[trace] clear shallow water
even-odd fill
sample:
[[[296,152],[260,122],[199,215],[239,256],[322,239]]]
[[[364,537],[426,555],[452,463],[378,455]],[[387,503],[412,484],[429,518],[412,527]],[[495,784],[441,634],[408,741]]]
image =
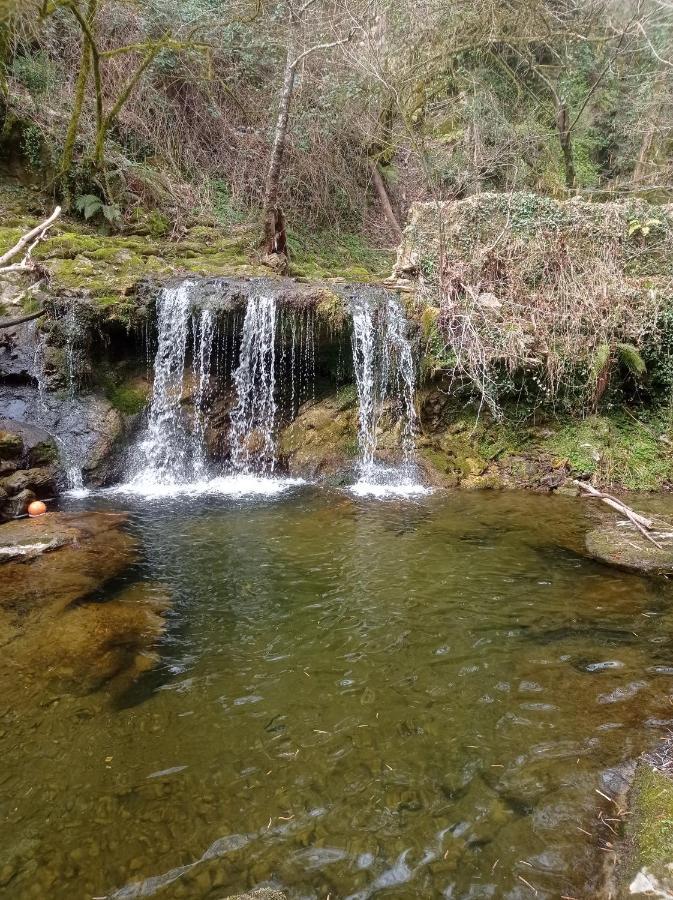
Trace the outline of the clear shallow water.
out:
[[[616,573],[574,554],[587,525],[587,507],[575,500],[510,494],[441,495],[384,503],[297,486],[272,498],[190,497],[159,501],[92,496],[72,506],[128,507],[144,562],[127,576],[165,583],[175,602],[159,668],[121,697],[105,691],[85,698],[47,698],[37,707],[3,697],[0,742],[3,764],[0,776],[0,896],[10,898],[160,897],[213,900],[255,885],[272,883],[297,898],[531,897],[531,883],[541,897],[593,897],[603,853],[597,849],[597,815],[607,804],[595,790],[611,791],[610,772],[654,742],[673,720],[669,698],[673,682],[673,597],[670,586]]]

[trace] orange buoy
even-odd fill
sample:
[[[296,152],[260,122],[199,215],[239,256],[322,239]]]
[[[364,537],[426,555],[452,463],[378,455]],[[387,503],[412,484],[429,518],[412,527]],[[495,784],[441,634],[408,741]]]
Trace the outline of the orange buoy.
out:
[[[40,501],[34,501],[29,504],[28,509],[28,513],[29,517],[37,517],[42,515],[47,512],[47,508],[44,502]]]

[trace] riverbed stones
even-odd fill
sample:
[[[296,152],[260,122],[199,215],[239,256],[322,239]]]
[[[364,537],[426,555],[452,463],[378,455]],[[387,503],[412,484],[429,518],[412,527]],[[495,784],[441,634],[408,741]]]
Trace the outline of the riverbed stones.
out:
[[[231,895],[223,900],[286,900],[286,895],[280,891],[269,888],[259,888],[251,891],[235,895]]]
[[[659,546],[648,540],[630,523],[624,522],[611,525],[604,525],[589,532],[585,540],[586,550],[589,556],[598,561],[631,572],[654,576],[665,576],[673,574],[673,533],[662,532],[651,534]]]

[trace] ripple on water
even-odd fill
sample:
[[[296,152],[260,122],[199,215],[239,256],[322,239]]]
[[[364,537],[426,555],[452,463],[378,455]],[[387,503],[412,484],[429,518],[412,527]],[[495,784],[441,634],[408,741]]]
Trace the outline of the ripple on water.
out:
[[[157,674],[140,682],[123,704],[105,691],[30,703],[8,673],[12,702],[1,723],[3,858],[12,869],[1,900],[69,900],[74,896],[207,900],[259,885],[281,887],[292,898],[518,896],[527,880],[542,898],[595,895],[596,851],[590,832],[606,791],[605,773],[617,770],[671,724],[667,693],[671,670],[654,636],[673,638],[673,604],[662,604],[662,587],[553,552],[559,534],[583,527],[584,508],[561,499],[512,495],[424,496],[411,503],[367,503],[338,494],[297,491],[288,502],[232,502],[210,503],[201,488],[167,503],[136,504],[130,495],[97,492],[82,502],[103,508],[128,502],[141,556],[133,578],[163,582],[175,600]]]

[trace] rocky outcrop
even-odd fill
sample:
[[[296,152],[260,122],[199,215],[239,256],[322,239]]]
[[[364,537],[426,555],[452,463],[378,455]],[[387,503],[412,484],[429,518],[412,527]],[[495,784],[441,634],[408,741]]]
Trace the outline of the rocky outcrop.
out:
[[[54,496],[60,477],[60,471],[58,465],[58,452],[54,441],[48,433],[39,428],[23,425],[4,419],[0,419],[0,522],[8,520],[24,514],[29,503],[36,499],[48,499]]]
[[[61,468],[66,470],[75,466],[81,469],[86,483],[94,485],[109,483],[117,474],[119,462],[117,455],[123,451],[128,430],[124,416],[104,397],[94,394],[82,394],[71,397],[58,393],[41,394],[33,385],[9,386],[0,387],[0,415],[10,422],[13,429],[19,427],[38,428],[56,446]]]
[[[627,800],[628,816],[626,820],[625,837],[619,849],[618,863],[612,881],[612,897],[650,897],[669,898],[673,896],[673,783],[672,777],[673,757],[671,741],[667,740],[654,750],[643,755],[638,761]]]

